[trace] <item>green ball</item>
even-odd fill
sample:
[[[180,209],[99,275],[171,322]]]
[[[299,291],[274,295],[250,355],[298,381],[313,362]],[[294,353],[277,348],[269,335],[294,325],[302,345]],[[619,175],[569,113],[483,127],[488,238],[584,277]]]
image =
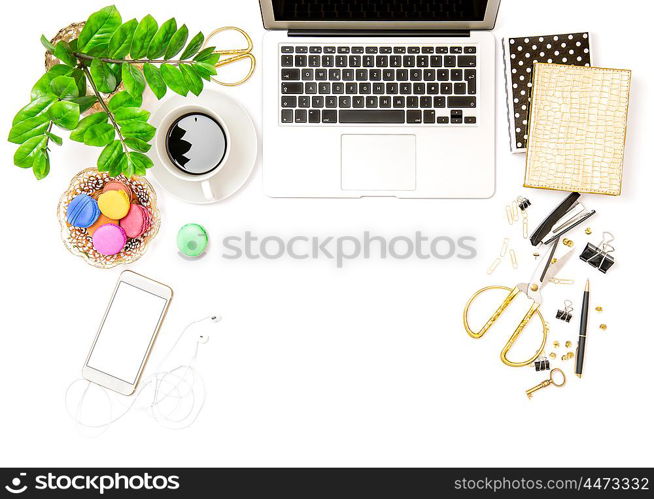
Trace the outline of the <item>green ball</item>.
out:
[[[197,257],[203,254],[207,247],[208,243],[208,236],[207,232],[203,226],[195,223],[191,223],[183,226],[179,229],[177,236],[177,247],[182,254],[189,257]]]

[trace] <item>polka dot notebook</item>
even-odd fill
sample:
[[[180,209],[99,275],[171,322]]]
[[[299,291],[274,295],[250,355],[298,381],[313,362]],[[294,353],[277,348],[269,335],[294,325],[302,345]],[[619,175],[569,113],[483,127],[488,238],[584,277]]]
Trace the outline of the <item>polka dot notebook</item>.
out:
[[[567,34],[512,37],[503,39],[506,87],[511,151],[515,153],[525,152],[528,138],[527,130],[528,126],[532,79],[533,64],[537,62],[582,66],[591,66],[590,39],[589,33],[585,32]]]

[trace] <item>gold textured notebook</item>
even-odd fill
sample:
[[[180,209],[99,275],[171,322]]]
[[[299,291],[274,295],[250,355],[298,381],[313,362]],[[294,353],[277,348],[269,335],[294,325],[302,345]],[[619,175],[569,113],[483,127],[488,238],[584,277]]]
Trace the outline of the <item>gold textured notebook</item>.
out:
[[[528,133],[525,179],[525,187],[614,195],[619,195],[621,191],[623,163],[631,74],[629,70],[536,63],[533,68],[532,91]]]

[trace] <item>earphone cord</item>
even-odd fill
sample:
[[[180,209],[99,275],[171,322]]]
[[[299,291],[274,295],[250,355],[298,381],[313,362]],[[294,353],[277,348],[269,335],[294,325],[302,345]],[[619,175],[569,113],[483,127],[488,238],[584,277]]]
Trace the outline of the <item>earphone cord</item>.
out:
[[[204,406],[205,400],[205,387],[203,378],[197,371],[195,367],[200,345],[206,337],[200,336],[196,343],[194,353],[189,362],[168,371],[158,371],[147,377],[126,408],[116,417],[112,416],[112,405],[109,391],[103,387],[81,378],[74,381],[67,387],[65,394],[65,406],[70,417],[80,426],[85,428],[106,430],[110,426],[121,419],[134,408],[137,402],[148,387],[152,386],[154,391],[152,399],[144,409],[153,419],[163,426],[173,429],[184,429],[193,424]],[[87,423],[82,420],[82,412],[87,395],[92,386],[100,388],[109,402],[109,417],[107,421],[94,424]],[[170,349],[158,365],[158,370],[162,367],[188,330],[193,326],[208,319],[204,318],[190,323],[180,333]],[[81,383],[86,384],[75,410],[71,410],[70,397],[71,389]],[[177,404],[165,413],[161,410],[162,403],[177,399]],[[176,418],[172,417],[190,397],[188,410]],[[170,383],[169,378],[173,379],[173,386],[162,394],[163,385]],[[179,370],[183,370],[182,375],[177,374]],[[186,379],[190,373],[191,381]],[[210,318],[215,321],[215,316]]]

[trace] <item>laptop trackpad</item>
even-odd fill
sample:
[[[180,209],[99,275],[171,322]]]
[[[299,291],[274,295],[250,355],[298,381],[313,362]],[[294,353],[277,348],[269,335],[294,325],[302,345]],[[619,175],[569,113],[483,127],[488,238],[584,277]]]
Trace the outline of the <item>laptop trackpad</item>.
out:
[[[341,146],[341,185],[343,190],[415,190],[416,163],[415,136],[411,135],[342,135]]]

